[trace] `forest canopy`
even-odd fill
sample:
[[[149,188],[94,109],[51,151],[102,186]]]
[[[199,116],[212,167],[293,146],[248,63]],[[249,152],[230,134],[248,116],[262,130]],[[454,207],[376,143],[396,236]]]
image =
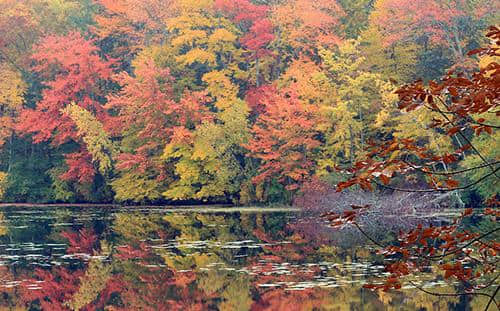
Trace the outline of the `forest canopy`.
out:
[[[427,85],[451,72],[461,72],[470,76],[498,61],[498,56],[478,53],[468,56],[468,51],[493,44],[485,35],[489,26],[499,21],[500,2],[487,0],[417,1],[397,0],[77,0],[0,0],[0,199],[6,202],[230,202],[235,204],[289,202],[308,184],[316,180],[335,185],[352,181],[350,169],[369,155],[368,147],[377,142],[411,141],[414,148],[425,147],[428,154],[451,154],[463,147],[463,135],[477,149],[476,153],[461,149],[461,162],[442,157],[432,163],[436,171],[461,170],[484,163],[498,163],[499,135],[483,124],[495,124],[496,114],[489,111],[475,111],[479,123],[469,128],[431,126],[441,118],[438,111],[419,109],[401,109],[401,87],[418,79]],[[497,183],[479,183],[465,189],[461,198],[469,202],[483,201],[496,193]],[[418,178],[391,177],[398,187],[419,188],[436,181],[422,173]],[[485,169],[469,172],[442,184],[453,189],[458,183],[471,184]]]

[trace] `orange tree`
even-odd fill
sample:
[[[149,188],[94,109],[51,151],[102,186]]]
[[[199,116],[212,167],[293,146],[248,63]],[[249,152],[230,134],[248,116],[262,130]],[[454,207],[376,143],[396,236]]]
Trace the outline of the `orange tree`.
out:
[[[372,143],[367,158],[343,172],[351,174],[348,180],[337,185],[337,192],[356,185],[365,190],[372,190],[374,185],[394,191],[423,193],[456,191],[481,187],[490,197],[484,201],[487,208],[476,213],[469,207],[457,218],[444,225],[420,225],[405,232],[400,232],[397,240],[386,245],[368,235],[359,221],[359,217],[370,210],[372,206],[354,206],[342,213],[327,213],[323,215],[333,227],[354,226],[373,243],[379,247],[384,259],[387,275],[382,281],[365,284],[365,288],[376,290],[400,289],[404,281],[429,294],[441,296],[464,296],[475,295],[487,297],[486,309],[493,305],[500,306],[495,298],[500,288],[498,267],[500,246],[498,239],[500,228],[497,221],[500,216],[498,187],[500,163],[498,155],[498,126],[500,83],[500,65],[497,61],[500,54],[500,29],[492,26],[487,35],[492,42],[491,46],[471,51],[468,56],[477,55],[483,64],[478,72],[467,74],[450,71],[439,81],[418,81],[401,87],[397,92],[400,101],[399,108],[403,113],[420,109],[424,114],[427,109],[441,116],[433,119],[429,128],[451,136],[455,139],[454,151],[442,154],[431,151],[416,140],[391,138],[381,143]],[[439,270],[445,280],[459,284],[455,293],[432,292],[411,280],[431,267]],[[485,231],[468,230],[464,224],[464,219],[472,217],[491,220],[492,225]],[[463,182],[462,173],[476,178],[471,181]],[[436,163],[445,163],[444,170],[436,170]],[[451,172],[450,167],[458,167]]]

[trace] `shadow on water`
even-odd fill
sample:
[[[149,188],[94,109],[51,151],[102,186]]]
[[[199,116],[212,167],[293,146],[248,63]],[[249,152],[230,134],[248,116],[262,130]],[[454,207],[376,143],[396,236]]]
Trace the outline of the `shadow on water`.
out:
[[[305,218],[294,210],[268,210],[264,212],[253,209],[207,210],[198,211],[188,210],[112,208],[71,209],[66,207],[37,209],[22,207],[4,207],[0,219],[0,307],[26,310],[460,310],[482,304],[481,300],[461,301],[456,298],[435,297],[424,294],[407,285],[400,291],[389,293],[369,291],[361,288],[369,280],[384,273],[380,259],[369,246],[348,236],[340,238],[345,243],[339,243],[338,232],[329,232],[323,223],[313,217]],[[439,275],[421,281],[423,286],[450,292],[454,288],[447,288]]]

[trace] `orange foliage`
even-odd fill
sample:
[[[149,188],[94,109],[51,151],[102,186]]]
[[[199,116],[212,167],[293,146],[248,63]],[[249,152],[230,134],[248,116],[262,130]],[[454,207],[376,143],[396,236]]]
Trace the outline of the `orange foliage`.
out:
[[[44,38],[36,48],[37,52],[32,57],[36,63],[33,68],[37,72],[45,79],[45,88],[42,93],[42,98],[34,109],[26,108],[21,111],[16,129],[23,135],[32,135],[34,143],[49,141],[54,145],[58,146],[72,140],[79,141],[79,137],[74,122],[67,116],[62,113],[61,109],[74,102],[83,108],[95,113],[98,119],[105,117],[105,112],[99,100],[104,98],[106,93],[105,82],[113,78],[112,62],[101,58],[98,54],[98,50],[92,41],[87,40],[78,33],[71,33],[65,36],[51,36]],[[92,180],[93,175],[91,165],[85,164],[89,154],[82,149],[78,154],[67,155],[69,170],[65,177],[87,182]]]
[[[311,51],[319,46],[331,47],[338,44],[341,40],[341,36],[338,30],[340,19],[344,14],[342,9],[337,2],[329,0],[320,0],[312,2],[308,0],[295,0],[288,1],[282,5],[274,7],[272,15],[274,23],[280,28],[287,41],[292,47],[307,51]]]
[[[295,92],[289,89],[269,91],[264,89],[258,102],[265,107],[264,113],[259,116],[252,130],[254,136],[245,147],[250,151],[252,157],[260,159],[262,163],[259,169],[259,175],[252,180],[257,184],[265,182],[275,178],[290,190],[297,189],[298,185],[309,178],[314,165],[312,154],[321,143],[316,137],[317,133],[315,128],[320,120],[315,106],[300,102]]]

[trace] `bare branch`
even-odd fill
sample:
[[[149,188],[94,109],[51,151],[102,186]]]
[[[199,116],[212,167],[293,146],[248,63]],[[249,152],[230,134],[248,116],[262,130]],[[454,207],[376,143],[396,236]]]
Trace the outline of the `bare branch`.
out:
[[[497,161],[488,163],[478,166],[461,170],[451,172],[447,172],[427,171],[422,169],[415,166],[411,163],[407,161],[403,160],[404,164],[405,163],[414,169],[423,173],[428,174],[437,175],[441,175],[446,176],[455,175],[471,171],[487,167],[491,165],[495,165],[500,164],[500,161]]]
[[[476,181],[469,184],[465,186],[452,188],[448,188],[426,189],[411,189],[399,188],[386,185],[380,183],[375,180],[372,181],[379,186],[396,191],[405,192],[425,193],[436,192],[444,192],[460,190],[464,190],[469,188],[483,181],[487,178],[493,175],[496,175],[496,172],[500,170],[500,167],[499,167],[495,169],[490,173],[485,175]],[[498,181],[498,179],[495,183],[495,185]]]

